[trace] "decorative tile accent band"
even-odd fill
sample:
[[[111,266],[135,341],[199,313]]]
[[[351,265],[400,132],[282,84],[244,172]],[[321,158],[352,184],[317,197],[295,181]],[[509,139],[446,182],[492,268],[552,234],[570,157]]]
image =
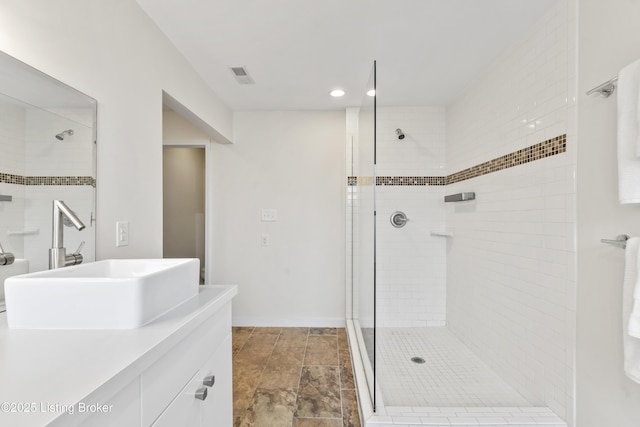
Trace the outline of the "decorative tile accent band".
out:
[[[0,183],[4,183],[22,185],[46,185],[75,186],[89,186],[96,187],[96,179],[89,176],[24,176],[4,173],[0,173]]]
[[[451,184],[484,175],[506,169],[566,152],[566,133],[559,136],[502,156],[494,159],[446,176],[424,176],[420,177],[404,176],[382,176],[376,177],[376,185],[387,186],[410,186],[443,185]],[[365,185],[373,185],[373,177],[369,176],[360,177],[350,176],[348,179],[348,186]]]
[[[415,186],[438,185],[446,185],[446,177],[428,176],[378,176],[376,179],[376,185],[387,186],[391,185],[394,186]]]
[[[446,183],[450,184],[462,181],[505,169],[524,164],[551,156],[566,152],[566,133],[555,138],[550,139],[531,146],[466,169],[447,176]]]
[[[73,186],[87,186],[87,185],[95,187],[96,183],[96,179],[92,177],[82,176],[37,176],[33,177],[25,177],[25,185],[50,185]]]
[[[20,175],[16,175],[3,173],[0,173],[0,183],[14,184],[21,185],[25,185],[25,177]]]

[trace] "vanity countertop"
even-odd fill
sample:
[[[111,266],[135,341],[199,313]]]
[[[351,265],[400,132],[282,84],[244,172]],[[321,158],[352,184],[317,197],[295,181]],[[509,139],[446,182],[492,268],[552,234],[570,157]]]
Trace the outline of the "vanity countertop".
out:
[[[64,408],[81,402],[87,405],[104,403],[105,396],[101,389],[127,384],[226,304],[237,294],[237,285],[202,285],[198,295],[152,322],[138,329],[122,330],[30,330],[8,329],[6,313],[0,314],[0,425],[23,426],[36,426],[57,425],[56,419],[64,414]]]

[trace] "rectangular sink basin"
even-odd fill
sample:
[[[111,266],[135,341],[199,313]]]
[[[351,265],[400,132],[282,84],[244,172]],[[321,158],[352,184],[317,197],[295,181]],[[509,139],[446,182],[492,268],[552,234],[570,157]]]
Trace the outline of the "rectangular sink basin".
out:
[[[58,269],[38,272],[8,278],[5,283],[8,328],[25,329],[130,329],[139,328],[198,294],[199,290],[199,259],[123,259],[119,260],[106,260]]]

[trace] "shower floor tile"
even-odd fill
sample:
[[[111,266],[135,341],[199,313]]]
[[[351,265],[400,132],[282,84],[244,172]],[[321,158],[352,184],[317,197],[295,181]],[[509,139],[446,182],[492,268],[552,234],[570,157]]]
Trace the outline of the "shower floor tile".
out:
[[[430,328],[377,328],[376,343],[378,350],[376,357],[376,380],[380,386],[385,407],[401,406],[418,407],[473,407],[477,406],[492,407],[521,407],[532,406],[518,392],[503,381],[466,346],[444,327]],[[424,359],[425,363],[419,364],[411,361],[412,356]]]

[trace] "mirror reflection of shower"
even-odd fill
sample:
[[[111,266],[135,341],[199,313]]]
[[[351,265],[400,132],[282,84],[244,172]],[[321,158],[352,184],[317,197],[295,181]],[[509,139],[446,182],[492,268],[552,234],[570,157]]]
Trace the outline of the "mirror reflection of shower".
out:
[[[397,128],[395,131],[396,134],[398,139],[401,140],[403,140],[405,138],[405,134],[403,132],[400,128]]]
[[[56,139],[60,140],[60,141],[64,140],[65,134],[72,136],[74,133],[73,129],[67,129],[69,130],[65,130],[60,133],[56,135],[55,134]]]

